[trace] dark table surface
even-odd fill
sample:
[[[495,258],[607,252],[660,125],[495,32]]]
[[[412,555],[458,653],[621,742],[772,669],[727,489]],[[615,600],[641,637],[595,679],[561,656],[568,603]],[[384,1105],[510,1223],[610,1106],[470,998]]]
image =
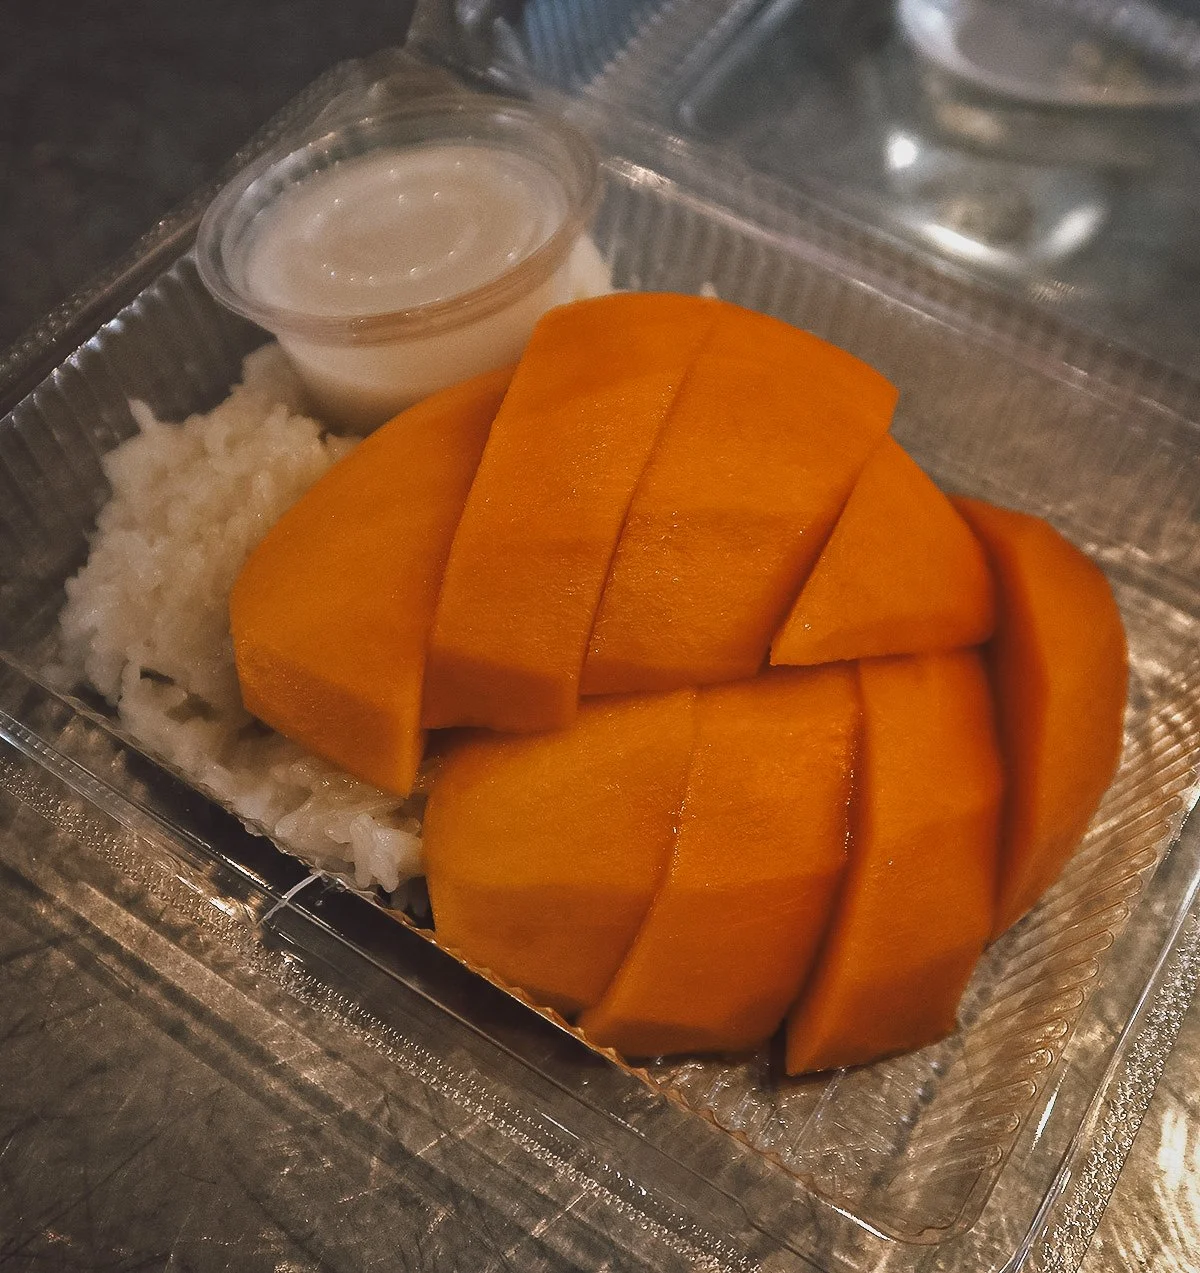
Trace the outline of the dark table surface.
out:
[[[11,0],[0,9],[0,347],[13,341],[34,321],[129,247],[176,203],[212,175],[253,130],[317,74],[337,62],[402,42],[411,6],[403,0],[212,0],[202,5],[153,0],[85,5],[76,0]],[[1194,1079],[1200,1059],[1200,1011],[1192,1009],[1084,1269],[1182,1269],[1200,1266],[1200,1103]],[[27,1197],[11,1186],[0,1214],[9,1230],[5,1268],[88,1268],[88,1252],[62,1246],[62,1234],[94,1207],[93,1195],[65,1170],[60,1198]],[[93,1231],[119,1237],[120,1259],[103,1267],[184,1267],[171,1252],[141,1248],[138,1225],[153,1227],[142,1204],[129,1196],[126,1209],[94,1218]],[[0,1125],[0,1160],[30,1160],[61,1149],[52,1126],[5,1106],[11,1125]],[[42,1091],[53,1092],[70,1078],[70,1059],[46,1054],[37,1063],[47,1066]],[[193,1246],[200,1267],[226,1267],[226,1251]],[[14,1016],[16,999],[0,996],[0,1019]],[[116,1099],[117,1086],[97,1078],[100,1094]],[[398,1214],[396,1238],[403,1244],[405,1218]]]
[[[0,348],[14,341],[26,327],[132,245],[160,217],[212,175],[259,125],[327,67],[404,41],[412,0],[207,0],[203,5],[160,0],[89,4],[74,0],[9,0],[0,11]]]

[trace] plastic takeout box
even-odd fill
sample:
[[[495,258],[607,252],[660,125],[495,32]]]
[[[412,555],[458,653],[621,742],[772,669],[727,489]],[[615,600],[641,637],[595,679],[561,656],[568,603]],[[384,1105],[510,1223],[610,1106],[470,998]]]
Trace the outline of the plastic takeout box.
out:
[[[278,1109],[318,1112],[334,1140],[330,1160],[388,1178],[452,1180],[455,1205],[498,1225],[495,1245],[468,1255],[473,1268],[929,1270],[1076,1267],[1200,971],[1200,833],[1188,822],[1200,752],[1200,385],[1023,304],[931,267],[918,256],[773,179],[734,173],[701,146],[587,95],[560,104],[602,153],[603,193],[590,230],[619,287],[713,292],[818,332],[876,366],[902,390],[894,432],[943,484],[1047,516],[1109,571],[1128,629],[1133,670],[1124,762],[1080,853],[1036,911],[990,950],[970,985],[954,1037],[909,1056],[816,1079],[786,1080],[768,1055],[740,1063],[704,1058],[628,1068],[464,969],[401,917],[272,848],[133,745],[97,704],[59,697],[41,679],[66,578],[83,562],[89,528],[107,492],[100,457],[134,430],[130,398],[171,419],[216,404],[264,333],[216,306],[199,282],[189,247],[203,198],[164,225],[133,262],[9,357],[5,379],[12,392],[46,359],[62,358],[0,424],[0,795],[4,802],[3,864],[69,921],[138,956],[151,1004],[192,1004],[205,1021],[204,1061]],[[375,67],[342,69],[318,84],[260,140],[264,145],[349,94],[411,94],[440,76],[408,56]],[[426,53],[471,65],[470,37],[436,16],[419,31]],[[359,1257],[386,1252],[397,1236],[363,1224],[353,1237]],[[282,1197],[301,1186],[282,1172],[272,1188]],[[636,39],[620,66],[634,75]],[[513,83],[511,62],[492,76]]]

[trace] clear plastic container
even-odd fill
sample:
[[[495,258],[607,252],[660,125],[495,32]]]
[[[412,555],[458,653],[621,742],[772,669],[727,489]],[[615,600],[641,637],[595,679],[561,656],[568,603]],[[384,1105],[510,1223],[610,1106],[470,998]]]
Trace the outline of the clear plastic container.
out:
[[[791,0],[669,0],[617,8],[609,21],[599,0],[574,0],[566,6],[530,0],[510,26],[501,5],[492,23],[474,23],[469,50],[443,5],[426,5],[420,37],[469,59],[490,58],[505,79],[568,86],[583,99],[606,101],[706,150],[708,163],[751,183],[765,177],[817,197],[827,210],[906,242],[910,261],[920,258],[948,277],[968,275],[984,286],[1026,300],[1187,373],[1200,357],[1200,218],[1195,217],[1195,192],[1200,179],[1197,110],[1185,93],[1096,94],[1035,100],[977,73],[958,74],[927,52],[935,36],[913,40],[910,10],[919,9],[944,45],[971,28],[978,63],[996,66],[1014,49],[991,29],[1021,26],[1038,50],[1103,47],[1101,61],[1117,75],[1133,44],[1164,43],[1167,32],[1148,33],[1145,18],[1186,7],[1167,3],[1116,4],[1106,0],[927,0],[833,0],[832,7]],[[1177,62],[1193,66],[1166,82],[1195,85],[1196,43],[1170,37]],[[1061,32],[1084,28],[1089,38],[1073,41]]]
[[[901,29],[926,58],[951,73],[1000,95],[1045,105],[1118,109],[1193,105],[1200,101],[1200,25],[1177,4],[1143,0],[1028,0],[1016,5],[987,0],[899,0],[897,8]]]
[[[317,408],[342,427],[363,433],[438,388],[515,361],[538,317],[575,294],[581,267],[580,236],[597,196],[596,159],[586,139],[554,117],[524,103],[456,94],[397,103],[356,116],[343,109],[299,145],[290,140],[256,159],[215,198],[201,223],[196,250],[201,276],[220,301],[274,333],[301,374]]]
[[[571,116],[601,152],[601,199],[587,228],[620,287],[713,292],[811,329],[876,365],[901,388],[896,434],[944,485],[1046,515],[1109,571],[1128,628],[1133,679],[1122,768],[1070,870],[1035,911],[990,951],[969,988],[955,1036],[907,1057],[815,1079],[783,1079],[767,1054],[734,1065],[719,1058],[627,1067],[462,967],[409,920],[271,848],[132,742],[101,703],[60,697],[40,677],[63,594],[107,489],[99,457],[134,431],[131,397],[174,419],[219,401],[263,332],[213,302],[186,247],[196,219],[171,226],[118,281],[43,336],[78,346],[0,425],[0,789],[13,829],[0,836],[0,859],[44,923],[91,934],[100,963],[135,950],[148,991],[139,1028],[155,1048],[167,1037],[254,1101],[244,1118],[268,1144],[260,1162],[237,1155],[238,1179],[301,1232],[314,1208],[343,1222],[320,1233],[322,1258],[369,1264],[398,1234],[348,1181],[401,1182],[436,1208],[477,1217],[487,1241],[472,1250],[436,1248],[445,1267],[554,1269],[987,1270],[1075,1267],[1097,1218],[1096,1182],[1113,1179],[1200,970],[1200,833],[1185,818],[1196,799],[1200,729],[1200,385],[1040,311],[946,274],[783,184],[730,169],[711,153],[603,102],[577,101]],[[310,1116],[326,1129],[319,1153],[336,1171],[280,1170],[279,1129]],[[250,1251],[255,1221],[230,1206],[227,1250]],[[215,1179],[236,1149],[209,1143]],[[204,1028],[178,1030],[180,1003]]]

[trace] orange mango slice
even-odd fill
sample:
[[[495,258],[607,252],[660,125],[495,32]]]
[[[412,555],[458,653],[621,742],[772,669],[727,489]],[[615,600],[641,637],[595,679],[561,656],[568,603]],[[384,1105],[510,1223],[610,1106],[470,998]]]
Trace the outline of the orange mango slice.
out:
[[[420,701],[425,651],[441,576],[456,525],[488,433],[513,371],[490,373],[430,397],[376,431],[318,481],[268,533],[248,559],[231,592],[230,617],[238,676],[245,707],[273,728],[358,778],[400,795],[410,792],[421,757]]]
[[[573,304],[550,312],[537,325],[496,420],[454,540],[437,607],[427,663],[424,718],[427,726],[476,725],[515,731],[555,728],[569,723],[577,707],[579,678],[597,605],[633,491],[687,371],[715,321],[717,302],[679,295],[625,293]]]
[[[774,319],[724,303],[713,330],[679,390],[633,496],[599,606],[583,672],[582,693],[593,694],[662,689],[750,677],[765,663],[770,641],[823,545],[864,463],[889,426],[897,391],[877,372],[837,347]]]
[[[957,499],[956,506],[973,528],[989,555],[999,586],[999,622],[989,653],[1000,735],[1009,781],[1004,820],[994,934],[998,936],[1027,912],[1059,874],[1078,843],[1116,769],[1121,754],[1128,673],[1126,643],[1117,605],[1102,571],[1043,520],[972,499]]]
[[[790,1074],[857,1064],[928,1044],[953,1031],[957,1004],[991,929],[1002,777],[986,671],[977,650],[865,660],[857,666],[862,704],[862,748],[848,875],[813,976],[787,1019],[786,1064]]]
[[[668,859],[683,793],[694,730],[694,691],[609,699],[586,705],[568,729],[533,735],[477,736],[450,749],[434,778],[424,824],[424,848],[430,899],[439,940],[474,965],[562,1013],[573,1013],[601,998],[638,930]]]
[[[807,974],[827,922],[836,887],[846,863],[847,820],[859,714],[856,679],[850,667],[769,672],[753,680],[704,689],[697,696],[696,737],[679,826],[668,869],[635,940],[603,998],[582,1016],[580,1024],[594,1042],[634,1055],[755,1048],[773,1035]]]
[[[820,557],[772,645],[771,663],[804,665],[893,654],[922,652],[980,644],[991,635],[995,620],[994,586],[988,561],[978,540],[944,494],[893,439],[885,438],[864,468]]]

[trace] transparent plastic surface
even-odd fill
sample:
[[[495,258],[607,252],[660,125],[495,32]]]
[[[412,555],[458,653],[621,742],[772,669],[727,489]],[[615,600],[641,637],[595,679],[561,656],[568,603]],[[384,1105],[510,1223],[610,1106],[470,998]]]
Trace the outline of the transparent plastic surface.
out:
[[[946,272],[968,274],[1123,341],[1136,341],[1160,360],[1186,370],[1200,352],[1200,240],[1193,196],[1200,176],[1199,27],[1171,3],[1116,4],[1103,0],[841,0],[821,6],[802,0],[659,0],[621,24],[600,22],[590,0],[563,5],[529,5],[511,22],[501,4],[479,6],[492,20],[474,23],[475,45],[455,55],[491,58],[509,77],[533,84],[550,83],[624,108],[719,151],[722,163],[775,177],[818,196],[869,226],[902,238]],[[1041,55],[1050,89],[1035,93],[1036,67],[1002,75],[1006,58],[1018,65],[1031,50]],[[435,46],[449,39],[428,15],[444,8],[432,3],[423,21]],[[485,27],[492,36],[485,55],[479,47]]]
[[[1200,100],[1200,27],[1181,0],[1022,0],[1012,5],[990,0],[898,0],[897,13],[901,29],[924,57],[961,77],[999,94],[1048,105],[1130,107],[1191,105]]]
[[[477,1150],[490,1166],[471,1187],[503,1215],[511,1193],[523,1225],[560,1243],[545,1257],[599,1265],[611,1243],[622,1267],[895,1269],[994,1268],[1030,1262],[1106,1115],[1105,1101],[1140,1040],[1171,1037],[1151,1016],[1161,989],[1181,994],[1195,968],[1187,928],[1200,870],[1200,837],[1182,824],[1195,795],[1200,738],[1200,389],[1147,363],[1132,364],[1067,327],[1042,328],[993,299],[958,311],[863,262],[863,246],[763,188],[731,184],[656,130],[581,108],[575,115],[605,151],[603,196],[591,230],[621,287],[707,289],[814,330],[876,365],[902,389],[896,433],[944,484],[1046,515],[1109,570],[1129,629],[1133,674],[1124,763],[1079,855],[1038,910],[990,951],[964,999],[961,1030],[942,1044],[889,1062],[814,1080],[785,1080],[766,1056],[738,1064],[708,1059],[629,1070],[463,969],[397,916],[318,878],[239,827],[84,704],[61,699],[38,682],[66,577],[84,559],[87,531],[106,492],[98,457],[134,430],[130,397],[171,419],[213,405],[262,334],[214,305],[184,256],[82,344],[0,427],[0,633],[4,786],[12,800],[100,856],[108,895],[137,911],[143,894],[120,883],[162,870],[197,903],[160,936],[170,945],[215,936],[197,916],[221,915],[219,974],[256,1000],[266,959],[271,987],[321,1011],[322,1027],[358,1039],[378,1082],[405,1084],[405,1099],[438,1110],[433,1140],[455,1180]],[[72,896],[70,852],[43,859],[22,835],[4,841],[6,869],[36,875],[50,898]],[[342,1077],[319,1067],[305,1074],[305,1092],[329,1100]],[[260,1062],[272,1074],[274,1048],[292,1045],[271,1037]],[[258,1062],[237,1071],[253,1087]]]

